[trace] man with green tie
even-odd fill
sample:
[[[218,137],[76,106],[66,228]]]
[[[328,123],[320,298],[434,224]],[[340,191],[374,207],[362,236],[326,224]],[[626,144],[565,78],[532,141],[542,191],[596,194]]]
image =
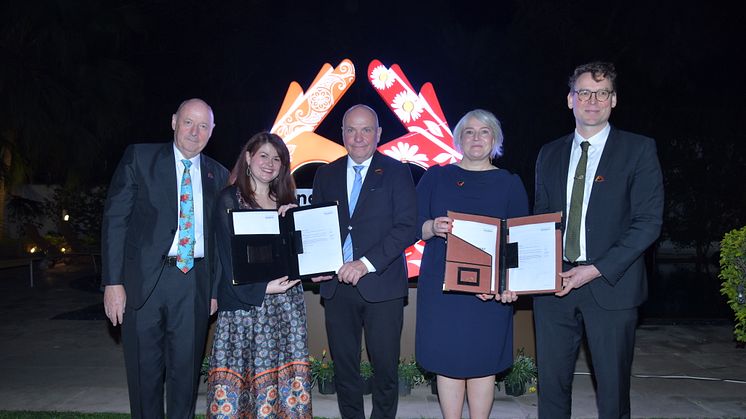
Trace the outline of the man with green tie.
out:
[[[647,298],[647,288],[644,252],[659,236],[662,222],[663,188],[661,171],[653,139],[616,129],[608,123],[612,109],[617,105],[616,71],[612,63],[594,62],[577,67],[570,78],[567,103],[575,118],[576,131],[543,146],[536,162],[535,214],[564,212],[564,261],[561,291],[553,295],[535,296],[534,307],[539,377],[538,408],[540,418],[570,418],[572,382],[579,347],[584,336],[587,340],[596,381],[598,414],[600,418],[630,418],[629,389],[638,306]]]

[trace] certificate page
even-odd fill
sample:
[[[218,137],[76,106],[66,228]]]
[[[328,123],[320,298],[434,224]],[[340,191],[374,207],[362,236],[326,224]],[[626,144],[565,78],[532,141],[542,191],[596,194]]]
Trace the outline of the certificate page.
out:
[[[509,290],[514,291],[550,290],[555,288],[556,262],[556,229],[554,221],[544,223],[530,224],[510,227],[509,234],[509,243],[518,242],[518,267],[509,270]]]
[[[337,207],[337,205],[305,209],[293,212],[295,229],[301,231],[303,249],[303,253],[298,255],[299,275],[329,272],[337,272],[338,268],[342,266],[343,262]]]
[[[495,290],[495,276],[497,256],[496,254],[497,250],[496,248],[498,229],[496,225],[458,219],[454,219],[452,226],[452,233],[462,239],[490,255],[492,260],[491,273],[491,288]]]
[[[280,234],[278,215],[277,211],[232,211],[233,221],[234,235],[249,235],[272,234]]]

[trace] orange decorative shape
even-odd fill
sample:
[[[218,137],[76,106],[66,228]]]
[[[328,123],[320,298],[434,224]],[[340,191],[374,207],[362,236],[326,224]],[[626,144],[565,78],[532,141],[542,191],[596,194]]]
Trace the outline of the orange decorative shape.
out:
[[[345,59],[335,68],[328,63],[324,64],[314,80],[305,93],[297,82],[293,81],[289,87],[271,131],[281,137],[287,145],[291,155],[291,172],[308,163],[328,163],[346,154],[345,148],[335,142],[314,133],[315,130],[338,102],[355,80],[355,69],[353,64],[349,59]]]

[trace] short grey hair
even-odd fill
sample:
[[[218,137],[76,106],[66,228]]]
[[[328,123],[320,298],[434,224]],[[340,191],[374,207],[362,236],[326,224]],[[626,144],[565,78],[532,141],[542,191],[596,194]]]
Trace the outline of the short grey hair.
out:
[[[503,155],[503,145],[504,135],[499,121],[495,115],[487,110],[479,109],[475,109],[465,114],[458,122],[453,132],[453,142],[457,151],[463,153],[461,145],[461,138],[464,128],[464,126],[469,119],[473,118],[483,123],[489,127],[493,134],[494,140],[493,146],[490,155],[491,158],[500,157]]]
[[[370,106],[363,104],[356,104],[349,108],[344,114],[342,120],[342,128],[344,128],[344,125],[347,119],[348,114],[354,110],[360,108],[368,110],[374,117],[375,123],[375,129],[379,128],[379,121],[378,116],[375,110],[373,110]]]

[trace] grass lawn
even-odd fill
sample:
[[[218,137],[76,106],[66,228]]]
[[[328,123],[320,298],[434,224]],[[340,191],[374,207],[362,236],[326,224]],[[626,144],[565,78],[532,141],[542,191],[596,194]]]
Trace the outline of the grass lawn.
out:
[[[0,411],[0,419],[130,419],[130,414],[112,413],[91,413],[69,412],[49,412],[27,411]],[[204,415],[200,414],[195,417],[199,419],[205,419]],[[313,419],[325,419],[327,418],[315,417]]]
[[[91,413],[69,412],[49,412],[27,411],[0,411],[0,419],[130,419],[130,414],[114,413]],[[197,418],[203,419],[205,415],[196,415]]]
[[[22,411],[0,411],[0,419],[72,419],[80,419],[84,418],[89,419],[123,419],[131,417],[127,414],[107,413],[91,413],[69,412],[44,412]]]

